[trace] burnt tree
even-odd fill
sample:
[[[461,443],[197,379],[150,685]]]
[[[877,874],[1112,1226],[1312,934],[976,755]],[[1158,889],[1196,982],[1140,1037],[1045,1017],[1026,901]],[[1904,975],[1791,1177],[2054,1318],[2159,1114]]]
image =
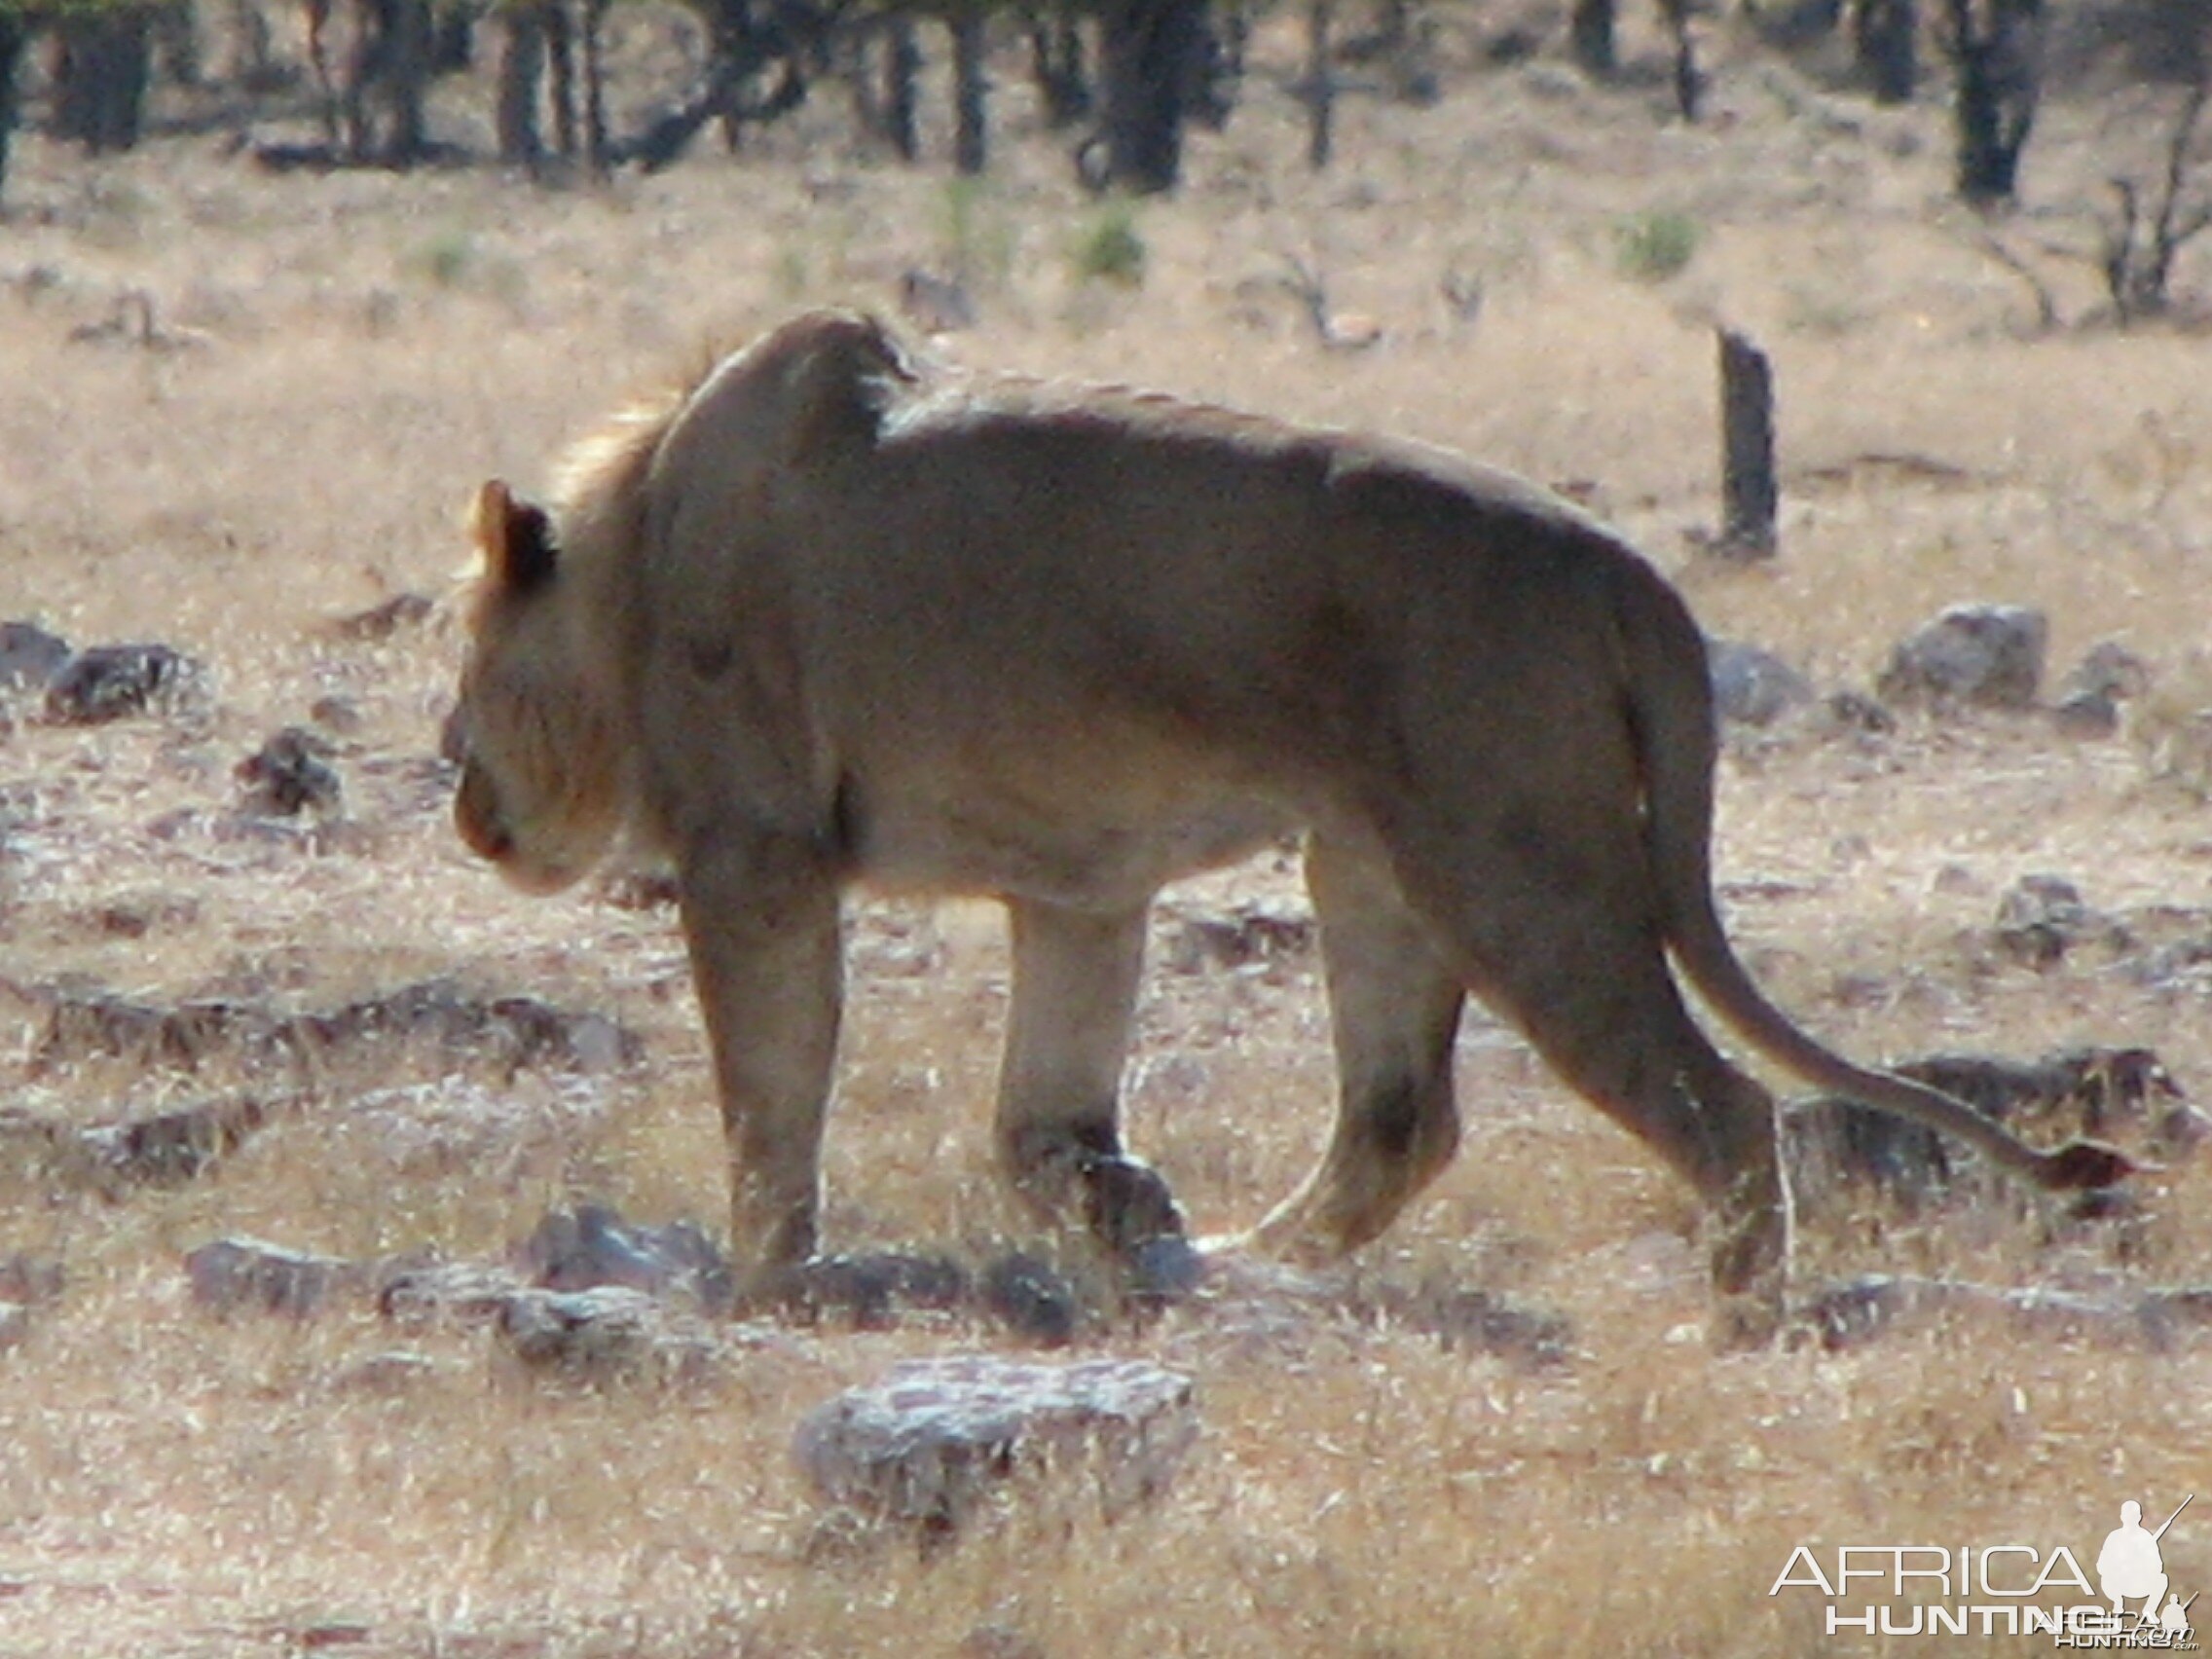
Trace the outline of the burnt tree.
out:
[[[1179,181],[1183,128],[1192,92],[1205,79],[1208,52],[1204,0],[1100,0],[1102,76],[1104,85],[1103,137],[1106,182],[1140,194],[1171,191]]]
[[[979,0],[962,0],[953,7],[947,18],[952,48],[955,168],[960,174],[971,176],[981,175],[987,166],[987,17]]]
[[[342,141],[345,158],[352,164],[409,167],[427,154],[425,100],[433,67],[434,27],[428,0],[353,0],[354,38],[333,91],[335,107],[326,106],[325,117]],[[311,7],[311,53],[316,56],[318,80],[331,84],[322,60],[321,30],[331,12],[329,0]]]
[[[1310,0],[1308,9],[1308,62],[1301,92],[1309,110],[1308,156],[1309,166],[1317,172],[1327,167],[1333,154],[1335,96],[1337,89],[1332,57],[1333,0]]]
[[[2100,265],[2120,326],[2167,313],[2171,304],[2170,283],[2175,261],[2183,246],[2212,229],[2212,189],[2198,188],[2192,194],[2190,176],[2197,128],[2212,101],[2212,65],[2199,60],[2196,79],[2188,89],[2167,134],[2163,171],[2148,197],[2133,179],[2119,175],[2109,181],[2118,198],[2119,215],[2105,226]]]
[[[1084,41],[1072,0],[1052,0],[1051,5],[1026,7],[1022,17],[1030,50],[1031,74],[1048,127],[1056,131],[1072,128],[1091,115],[1092,98],[1085,61]]]
[[[1570,50],[1576,65],[1592,78],[1602,79],[1611,76],[1617,68],[1616,25],[1617,18],[1616,0],[1574,0],[1570,15],[1569,29]]]
[[[19,9],[4,0],[0,0],[0,192],[4,192],[11,142],[18,117],[18,72],[31,34],[30,25]]]
[[[1685,122],[1695,124],[1701,116],[1706,78],[1697,61],[1694,20],[1696,9],[1695,0],[1659,0],[1660,14],[1673,39],[1675,48],[1672,78],[1677,111]]]
[[[896,13],[887,20],[881,120],[883,133],[902,162],[914,163],[920,155],[918,84],[922,66],[922,55],[913,20],[903,13]]]
[[[1914,95],[1918,78],[1918,11],[1916,0],[1859,0],[1853,15],[1853,44],[1858,71],[1877,103],[1888,105],[1907,104]]]
[[[57,49],[53,98],[53,129],[56,136],[83,144],[93,154],[129,150],[138,142],[152,68],[151,11],[139,6],[111,5],[64,11],[55,21]]]
[[[2015,195],[2020,157],[2032,129],[2040,96],[2044,14],[2043,0],[1944,0],[1943,25],[1938,37],[1956,71],[1954,116],[1958,141],[1956,178],[1958,193],[1970,203],[1987,206]]]
[[[501,13],[505,33],[497,74],[496,129],[499,161],[535,170],[543,161],[544,149],[539,110],[548,55],[548,5],[540,3],[508,5]]]

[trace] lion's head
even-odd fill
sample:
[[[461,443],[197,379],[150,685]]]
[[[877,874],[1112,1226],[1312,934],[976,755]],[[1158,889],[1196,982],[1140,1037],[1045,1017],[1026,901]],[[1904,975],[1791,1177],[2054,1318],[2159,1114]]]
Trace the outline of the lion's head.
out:
[[[483,485],[476,503],[473,528],[483,560],[464,606],[470,640],[457,705],[445,728],[443,752],[462,768],[454,813],[461,840],[526,892],[551,892],[571,884],[596,865],[611,845],[627,812],[624,751],[608,671],[587,626],[589,600],[567,571],[553,521],[543,509],[515,498],[503,482]]]

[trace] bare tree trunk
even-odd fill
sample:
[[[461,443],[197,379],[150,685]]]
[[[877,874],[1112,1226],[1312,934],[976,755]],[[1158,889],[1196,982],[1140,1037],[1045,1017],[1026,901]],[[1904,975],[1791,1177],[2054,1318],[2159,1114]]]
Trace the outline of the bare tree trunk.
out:
[[[1771,558],[1776,553],[1778,498],[1774,455],[1771,369],[1766,355],[1747,337],[1723,328],[1718,333],[1723,438],[1723,524],[1714,551],[1742,561]]]
[[[30,30],[20,13],[9,8],[0,8],[0,193],[4,193],[10,148],[19,113],[18,72],[30,37]]]
[[[1660,0],[1660,9],[1674,38],[1676,48],[1673,78],[1677,110],[1685,122],[1695,124],[1700,116],[1706,78],[1696,62],[1693,23],[1694,0]]]
[[[501,12],[506,33],[498,70],[497,124],[498,153],[501,163],[535,169],[542,163],[544,150],[538,110],[547,57],[546,5],[540,3],[511,4]]]
[[[586,166],[595,173],[606,173],[609,165],[609,142],[606,113],[604,56],[604,25],[608,0],[584,0],[581,35],[581,51],[584,80],[583,130]]]
[[[148,12],[136,7],[114,6],[105,9],[64,12],[57,25],[61,49],[55,70],[55,126],[58,136],[83,143],[94,154],[131,149],[138,140],[151,66]]]
[[[1308,162],[1312,171],[1324,170],[1332,158],[1335,81],[1331,55],[1332,0],[1309,0],[1307,13],[1308,36],[1307,70],[1302,90],[1309,114]]]
[[[389,11],[391,41],[387,73],[390,125],[381,158],[389,166],[408,168],[423,160],[427,150],[425,99],[432,64],[434,27],[428,0],[391,0]]]
[[[1962,198],[1978,205],[2008,200],[2015,194],[2020,156],[2033,127],[2039,96],[2044,0],[1947,0],[1944,44],[1956,65],[1957,186]]]
[[[467,73],[475,63],[475,29],[480,14],[472,4],[450,3],[433,10],[431,33],[430,70],[433,77]]]
[[[575,30],[565,0],[549,0],[545,10],[555,147],[562,159],[573,161],[579,150],[579,122],[576,92],[576,62]]]
[[[976,0],[958,0],[947,21],[951,35],[953,59],[955,129],[955,168],[961,175],[976,176],[984,172],[987,163],[987,101],[988,84],[985,63],[987,44],[987,16]]]
[[[1917,53],[1918,8],[1915,0],[1859,0],[1854,18],[1855,49],[1858,67],[1877,102],[1888,106],[1908,103],[1916,92],[1918,67]]]
[[[2185,245],[2212,229],[2212,195],[2201,191],[2184,207],[2196,129],[2212,100],[2212,65],[2201,63],[2176,114],[2167,141],[2165,166],[2151,206],[2146,210],[2137,182],[2122,175],[2110,181],[2119,201],[2119,217],[2105,228],[2102,267],[2116,314],[2121,326],[2167,312],[2171,303],[2169,288],[2174,262]]]
[[[1612,76],[1617,66],[1616,34],[1616,0],[1574,0],[1570,18],[1570,49],[1576,64],[1589,76],[1601,79]]]
[[[1108,183],[1141,193],[1171,191],[1179,181],[1185,96],[1204,42],[1204,0],[1103,0],[1101,27],[1105,105],[1103,121]]]
[[[919,159],[918,83],[923,60],[913,20],[903,13],[894,14],[888,21],[884,95],[884,127],[888,138],[901,160],[910,164]]]
[[[1070,0],[1054,0],[1046,10],[1029,10],[1025,20],[1031,51],[1032,74],[1049,129],[1064,131],[1090,114],[1092,99],[1085,63],[1083,37]]]

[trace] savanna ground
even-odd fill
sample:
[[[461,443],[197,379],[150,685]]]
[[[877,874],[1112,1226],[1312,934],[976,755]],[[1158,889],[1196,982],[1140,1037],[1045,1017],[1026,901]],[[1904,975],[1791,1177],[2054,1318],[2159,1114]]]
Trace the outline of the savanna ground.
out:
[[[1294,107],[1266,91],[1194,150],[1187,191],[1135,211],[1142,287],[1084,280],[1080,249],[1101,217],[1006,95],[995,178],[972,193],[857,153],[832,110],[652,179],[546,191],[479,171],[266,178],[191,135],[102,165],[21,141],[0,268],[0,616],[35,616],[80,643],[157,638],[211,666],[212,702],[194,715],[77,730],[17,715],[0,739],[0,963],[11,981],[319,1009],[432,976],[615,1014],[647,1038],[639,1068],[511,1075],[420,1047],[332,1052],[303,1084],[219,1052],[197,1065],[35,1056],[38,1010],[3,1000],[5,1107],[89,1125],[255,1088],[291,1090],[288,1112],[201,1180],[111,1198],[0,1169],[0,1252],[62,1263],[66,1284],[0,1357],[0,1650],[12,1654],[1151,1654],[1813,1653],[1873,1644],[1825,1634],[1817,1592],[1767,1593],[1795,1543],[2065,1543],[2087,1563],[2123,1496],[2158,1515],[2212,1481],[2212,1346],[1961,1313],[1834,1354],[1809,1343],[1716,1358],[1689,1195],[1477,1014],[1461,1047],[1467,1139],[1455,1168],[1358,1270],[1367,1285],[1480,1289],[1571,1323],[1570,1356],[1549,1367],[1327,1310],[1258,1320],[1205,1301],[1086,1343],[1195,1374],[1205,1437],[1166,1498],[1112,1525],[1047,1491],[947,1552],[810,1549],[819,1511],[787,1455],[800,1414],[901,1357],[1011,1340],[962,1316],[761,1334],[696,1380],[568,1386],[521,1371],[481,1328],[396,1330],[350,1304],[302,1324],[194,1308],[180,1257],[227,1233],[344,1255],[498,1256],[552,1206],[596,1198],[647,1220],[719,1217],[725,1180],[692,1001],[666,913],[508,894],[453,840],[429,757],[459,646],[437,622],[378,644],[334,638],[328,619],[445,580],[461,561],[460,506],[487,474],[537,486],[555,446],[623,393],[813,301],[888,303],[903,269],[968,264],[981,321],[943,348],[975,362],[1153,384],[1307,418],[1401,428],[1585,491],[1682,579],[1709,629],[1764,643],[1828,684],[1866,683],[1892,639],[1946,602],[1990,598],[2046,608],[2057,666],[2116,636],[2186,689],[2212,588],[2212,361],[2201,336],[2076,328],[2029,339],[2030,296],[1946,201],[1949,137],[1938,106],[1834,120],[1768,58],[1716,43],[1716,122],[1693,131],[1662,120],[1659,92],[1586,91],[1553,68],[1453,75],[1431,110],[1347,103],[1334,171],[1302,171]],[[1740,745],[1724,766],[1718,859],[1734,934],[1778,1001],[1856,1056],[2148,1044],[2186,1085],[2212,1091],[2207,981],[2131,977],[2092,952],[2035,973],[1987,949],[1997,897],[2024,872],[2066,874],[2103,910],[2212,904],[2212,812],[2151,773],[2136,742],[2060,740],[2039,719],[1985,717],[1866,738]],[[866,906],[828,1178],[838,1244],[938,1243],[976,1256],[1032,1233],[994,1184],[985,1128],[1005,963],[986,909]],[[1305,1170],[1326,1126],[1330,1068],[1311,961],[1257,971],[1154,974],[1128,1089],[1130,1129],[1208,1232],[1249,1223]],[[2006,1285],[2212,1282],[2203,1161],[2152,1176],[2126,1266],[2099,1239],[2054,1249],[2010,1209],[1806,1232],[1799,1282],[1903,1269]],[[1745,325],[1774,352],[1782,396],[1784,558],[1755,571],[1696,564],[1683,533],[1713,522],[1712,321]],[[343,824],[318,835],[240,827],[233,763],[324,697],[350,706]],[[2058,239],[2124,142],[2089,104],[2058,103],[2029,152],[2027,226]],[[1329,350],[1273,277],[1291,251],[1384,333],[1371,350]],[[1658,214],[1700,233],[1686,270],[1659,281],[1623,265],[1621,227]],[[153,295],[161,340],[72,340],[129,288]],[[2212,1521],[2195,1514],[2165,1540],[2176,1588],[2212,1585]],[[2034,254],[2070,318],[2097,298],[2089,268]],[[1296,893],[1281,860],[1209,883],[1210,897]],[[1484,284],[1472,322],[1438,297],[1447,274]]]

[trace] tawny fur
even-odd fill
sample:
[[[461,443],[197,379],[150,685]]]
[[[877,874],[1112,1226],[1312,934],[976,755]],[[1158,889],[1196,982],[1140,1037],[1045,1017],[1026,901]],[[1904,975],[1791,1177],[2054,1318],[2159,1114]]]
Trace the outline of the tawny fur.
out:
[[[465,762],[457,814],[467,841],[535,890],[574,880],[625,827],[673,861],[733,1158],[733,1248],[756,1286],[799,1270],[817,1248],[819,1146],[840,1003],[838,895],[854,880],[999,897],[1010,906],[1015,981],[997,1112],[1000,1153],[1017,1186],[1046,1209],[1073,1210],[1139,1272],[1173,1260],[1183,1222],[1162,1182],[1120,1145],[1116,1109],[1149,899],[1161,884],[1301,829],[1322,932],[1343,1090],[1334,1139],[1316,1173],[1243,1242],[1268,1251],[1326,1259],[1373,1239],[1453,1154],[1452,1037],[1470,990],[1516,1023],[1568,1083],[1645,1141],[1706,1198],[1727,1328],[1755,1338],[1780,1316],[1788,1221],[1769,1094],[1716,1051],[1683,1009],[1676,966],[1740,1034],[1819,1084],[1963,1136],[2001,1166],[2048,1186],[2102,1184],[2125,1171],[2116,1154],[2083,1143],[2045,1156],[1928,1087],[1850,1065],[1802,1034],[1752,986],[1722,934],[1710,890],[1714,722],[1702,639],[1680,599],[1643,559],[1576,508],[1522,481],[1421,446],[1288,424],[1143,392],[961,374],[916,363],[872,318],[816,312],[717,364],[697,385],[629,409],[567,459],[549,516],[487,485],[478,532],[486,552],[456,729]]]

